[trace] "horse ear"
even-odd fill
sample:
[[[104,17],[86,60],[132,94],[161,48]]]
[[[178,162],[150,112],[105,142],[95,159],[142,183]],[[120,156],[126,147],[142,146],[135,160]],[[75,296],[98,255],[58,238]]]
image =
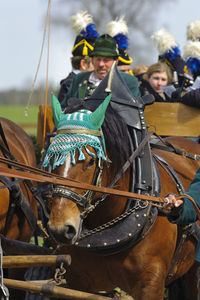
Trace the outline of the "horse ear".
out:
[[[99,129],[103,123],[105,117],[105,113],[111,99],[112,95],[113,94],[109,94],[105,99],[94,112],[90,114],[90,121],[96,129]]]
[[[52,109],[53,119],[56,127],[57,127],[59,122],[63,117],[63,112],[59,101],[56,96],[52,93],[51,96],[52,105]]]

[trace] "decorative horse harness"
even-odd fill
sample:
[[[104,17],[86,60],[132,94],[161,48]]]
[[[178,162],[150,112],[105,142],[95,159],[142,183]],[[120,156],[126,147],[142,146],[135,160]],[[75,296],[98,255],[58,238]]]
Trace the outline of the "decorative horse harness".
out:
[[[134,206],[132,200],[128,200],[125,211],[118,217],[105,224],[91,230],[87,230],[84,226],[75,245],[79,247],[86,248],[90,251],[97,252],[104,254],[110,254],[119,252],[131,246],[136,243],[146,235],[155,221],[158,211],[152,203],[141,204],[141,201],[137,201]],[[160,191],[160,183],[159,174],[155,164],[155,160],[160,164],[171,177],[176,185],[178,193],[184,194],[184,189],[180,179],[176,173],[164,160],[157,156],[151,156],[150,144],[149,141],[152,134],[146,130],[142,109],[138,109],[142,124],[142,129],[132,128],[131,135],[134,142],[133,149],[135,149],[132,154],[118,173],[108,187],[112,188],[127,169],[128,167],[132,167],[133,172],[136,172],[136,182],[132,182],[131,190],[135,190],[138,194],[142,193],[154,195],[159,195]],[[81,215],[82,221],[103,201],[107,198],[108,193],[95,200],[95,203],[89,203],[95,192],[89,191],[82,195],[63,186],[58,186],[53,188],[52,192],[52,196],[60,196],[70,199],[83,209]],[[169,151],[189,157],[196,160],[200,160],[200,155],[193,155],[182,150],[175,148],[168,142],[161,140],[165,145],[160,147],[164,150]],[[103,161],[99,157],[96,162],[97,167],[91,184],[98,186],[100,181],[103,168]],[[151,144],[151,147],[156,147],[161,145]],[[73,130],[73,133],[78,134],[81,132]],[[101,134],[97,131],[97,135],[101,138]],[[150,164],[151,168],[143,168]],[[68,131],[64,131],[61,133],[68,133]],[[89,134],[92,132],[84,132]]]

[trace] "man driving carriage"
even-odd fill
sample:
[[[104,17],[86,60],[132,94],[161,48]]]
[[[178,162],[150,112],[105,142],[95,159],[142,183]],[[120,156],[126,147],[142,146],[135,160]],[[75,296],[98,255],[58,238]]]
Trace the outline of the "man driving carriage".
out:
[[[119,51],[117,45],[115,41],[109,34],[104,34],[97,38],[94,45],[94,49],[91,53],[92,60],[94,67],[94,72],[86,72],[77,74],[74,78],[71,84],[68,92],[65,96],[61,104],[63,109],[67,106],[67,102],[69,98],[74,97],[83,99],[91,95],[96,88],[105,77],[110,70],[114,62],[118,62]],[[132,94],[136,99],[140,97],[140,91],[139,91],[137,78],[123,72],[119,72],[121,76],[127,85]]]

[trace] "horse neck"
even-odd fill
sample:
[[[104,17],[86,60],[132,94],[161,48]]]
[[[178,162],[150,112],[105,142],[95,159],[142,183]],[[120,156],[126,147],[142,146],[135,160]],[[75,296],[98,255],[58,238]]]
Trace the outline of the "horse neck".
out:
[[[32,166],[36,166],[36,156],[34,146],[31,139],[23,129],[16,124],[9,120],[8,119],[0,118],[0,121],[2,125],[7,144],[8,144],[9,148],[9,149],[12,154],[17,160],[21,162]],[[4,143],[1,137],[0,136],[0,140],[2,144],[2,141],[4,146]],[[3,156],[1,152],[0,156]]]

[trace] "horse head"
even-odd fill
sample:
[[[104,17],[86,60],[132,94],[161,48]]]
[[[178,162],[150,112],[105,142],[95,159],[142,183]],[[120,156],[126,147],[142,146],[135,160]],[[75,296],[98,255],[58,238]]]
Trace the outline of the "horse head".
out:
[[[110,94],[98,107],[94,112],[84,109],[79,110],[72,113],[63,113],[59,102],[56,97],[52,94],[52,109],[54,122],[57,129],[57,133],[49,147],[46,154],[43,165],[46,166],[51,162],[54,174],[58,174],[68,179],[91,184],[96,184],[99,179],[100,173],[102,167],[103,161],[106,161],[105,143],[101,128],[105,116],[105,112],[109,104],[112,95]],[[81,216],[90,205],[91,192],[87,190],[82,190],[74,188],[68,189],[62,186],[55,186],[53,189],[53,196],[51,206],[51,211],[48,226],[51,233],[59,242],[72,244],[76,241],[81,230],[82,220]]]

